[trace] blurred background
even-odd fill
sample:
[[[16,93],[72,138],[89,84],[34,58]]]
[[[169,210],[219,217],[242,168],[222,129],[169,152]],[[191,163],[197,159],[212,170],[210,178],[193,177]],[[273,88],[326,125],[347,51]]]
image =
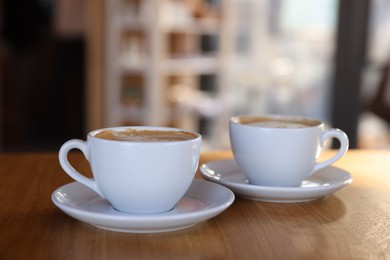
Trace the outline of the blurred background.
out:
[[[204,137],[203,149],[229,149],[228,120],[234,114],[291,114],[311,117],[323,120],[331,127],[341,128],[350,136],[351,148],[390,148],[390,92],[388,79],[390,55],[390,0],[166,0],[0,0],[0,151],[58,150],[61,144],[71,138],[85,138],[87,132],[97,128],[122,125],[160,125],[178,127],[200,132]]]

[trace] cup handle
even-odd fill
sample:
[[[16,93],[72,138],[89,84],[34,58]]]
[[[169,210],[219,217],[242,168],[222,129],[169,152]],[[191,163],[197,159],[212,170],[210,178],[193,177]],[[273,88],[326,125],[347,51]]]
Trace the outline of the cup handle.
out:
[[[97,193],[102,197],[105,198],[105,197],[102,193],[94,180],[86,177],[74,169],[74,167],[69,163],[68,158],[68,154],[70,150],[74,149],[78,149],[83,152],[84,156],[88,161],[88,147],[87,142],[82,140],[77,139],[73,139],[64,143],[61,147],[59,151],[59,161],[61,166],[66,173],[75,180],[80,183],[83,184]]]
[[[340,142],[340,147],[337,153],[337,154],[325,161],[317,163],[316,164],[311,174],[323,168],[332,164],[341,158],[347,151],[349,147],[349,140],[347,135],[342,130],[338,129],[334,129],[332,128],[327,131],[322,133],[320,141],[321,148],[322,147],[327,139],[331,138],[335,138],[339,140]]]

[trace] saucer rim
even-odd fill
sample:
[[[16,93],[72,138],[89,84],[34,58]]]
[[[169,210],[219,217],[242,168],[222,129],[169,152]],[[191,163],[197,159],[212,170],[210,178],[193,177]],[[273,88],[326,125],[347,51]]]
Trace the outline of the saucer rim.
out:
[[[203,185],[208,184],[218,185],[219,192],[226,192],[224,199],[217,203],[213,202],[205,205],[199,210],[187,212],[180,212],[170,211],[161,213],[149,214],[132,214],[120,212],[113,209],[112,205],[107,206],[113,211],[105,213],[89,211],[84,208],[77,208],[66,203],[59,201],[56,195],[67,187],[77,185],[79,190],[87,195],[93,195],[93,198],[89,200],[98,199],[97,204],[101,203],[105,203],[109,204],[109,202],[87,187],[77,182],[72,182],[64,185],[56,189],[51,196],[52,202],[62,211],[71,217],[101,229],[119,232],[136,233],[154,233],[175,231],[191,227],[216,216],[231,206],[235,199],[235,195],[230,189],[223,185],[206,181],[202,179],[194,179],[190,187],[182,199],[187,198],[204,203],[199,197],[193,196],[195,185]],[[109,225],[108,222],[116,221],[115,225]]]
[[[207,180],[216,183],[223,185],[229,188],[238,196],[242,198],[267,202],[276,202],[287,203],[311,201],[324,197],[342,189],[353,181],[353,178],[351,174],[345,170],[334,166],[328,166],[319,171],[324,171],[328,169],[335,170],[343,172],[344,176],[339,182],[328,185],[324,185],[309,187],[304,187],[300,186],[292,187],[267,186],[255,185],[254,184],[237,182],[220,179],[211,176],[210,171],[215,171],[215,173],[222,175],[222,177],[234,174],[244,175],[239,169],[234,159],[226,159],[222,160],[215,160],[204,163],[199,167],[200,175]],[[237,168],[236,172],[232,172],[226,173],[213,170],[210,164],[225,164],[228,163],[234,163]],[[273,194],[263,195],[268,192]],[[316,172],[312,176],[316,177]],[[293,197],[284,197],[288,195]]]

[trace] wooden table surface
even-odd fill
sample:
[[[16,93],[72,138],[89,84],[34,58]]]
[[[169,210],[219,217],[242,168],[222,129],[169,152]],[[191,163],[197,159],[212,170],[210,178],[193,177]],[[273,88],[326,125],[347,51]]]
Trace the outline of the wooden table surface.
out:
[[[355,180],[344,189],[326,198],[311,202],[289,204],[267,203],[236,198],[232,206],[216,217],[190,228],[179,231],[153,234],[133,234],[108,231],[96,228],[72,218],[55,207],[51,200],[51,194],[56,188],[73,181],[60,168],[56,153],[22,153],[0,154],[0,259],[179,259],[390,259],[390,150],[351,150],[335,165],[350,172]],[[202,153],[201,163],[214,160],[233,157],[229,151]],[[71,153],[70,159],[77,169],[83,171],[89,170],[88,165],[80,153]],[[325,156],[333,152],[325,152]]]

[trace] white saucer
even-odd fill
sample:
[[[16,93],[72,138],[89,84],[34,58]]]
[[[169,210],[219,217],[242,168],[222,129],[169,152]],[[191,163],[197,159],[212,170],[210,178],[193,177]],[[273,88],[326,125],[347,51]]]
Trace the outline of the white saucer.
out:
[[[195,180],[185,195],[171,211],[162,213],[146,215],[130,214],[121,213],[115,210],[110,203],[82,184],[75,182],[67,184],[59,188],[52,193],[52,200],[57,207],[67,214],[74,218],[100,228],[114,231],[134,233],[145,233],[164,232],[178,230],[190,227],[217,215],[229,207],[233,202],[235,198],[233,192],[221,185],[201,180]]]
[[[242,174],[238,166],[234,160],[220,160],[203,164],[200,168],[201,175],[206,179],[223,185],[231,189],[237,196],[248,199],[260,201],[285,203],[302,202],[319,199],[335,192],[343,188],[347,185],[352,182],[352,177],[349,173],[342,169],[330,166],[318,171],[302,182],[301,186],[295,187],[282,187],[260,186],[250,184],[246,177]]]

